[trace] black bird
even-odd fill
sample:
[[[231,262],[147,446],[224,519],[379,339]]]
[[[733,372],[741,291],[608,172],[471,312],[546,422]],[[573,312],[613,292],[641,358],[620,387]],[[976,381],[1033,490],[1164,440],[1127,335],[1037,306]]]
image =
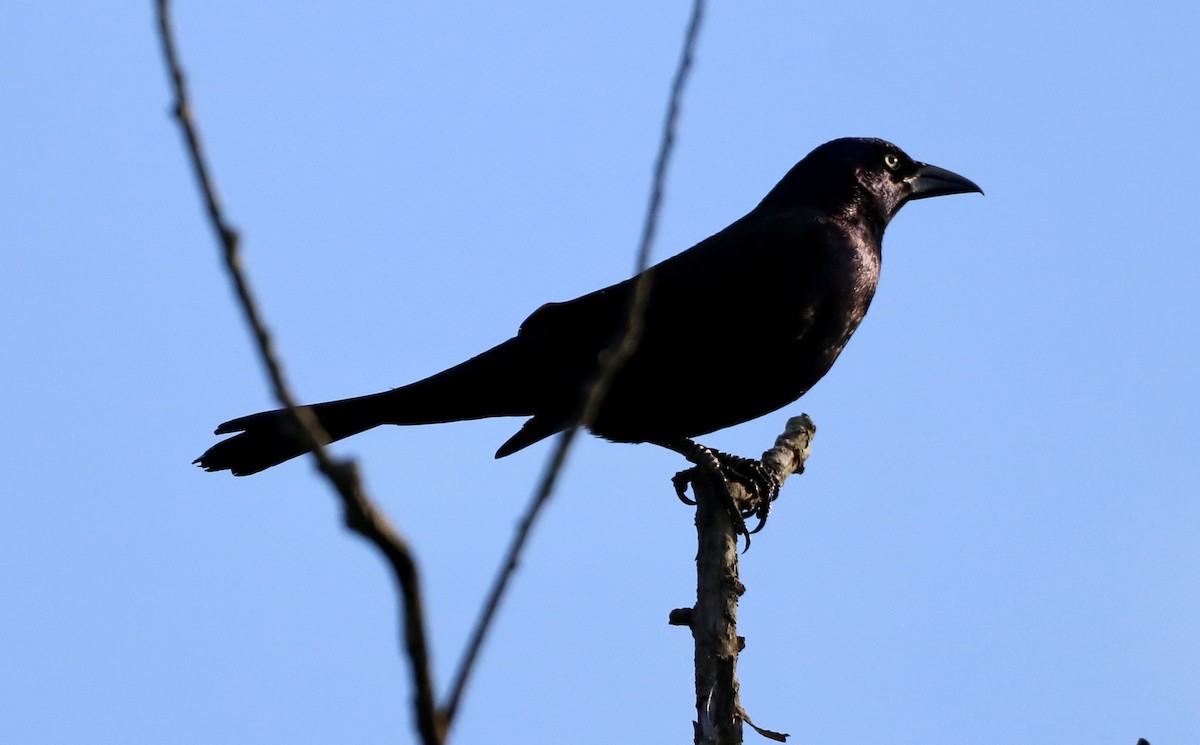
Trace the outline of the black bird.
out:
[[[594,434],[618,442],[650,442],[693,456],[697,451],[720,454],[693,443],[690,438],[741,423],[779,409],[806,393],[830,368],[866,313],[879,279],[882,237],[889,221],[908,200],[983,190],[971,181],[944,169],[915,161],[891,143],[876,139],[844,138],[821,145],[791,169],[758,206],[724,230],[653,267],[642,337],[630,359],[620,368],[590,427]],[[598,357],[624,326],[636,277],[570,301],[543,305],[522,324],[516,336],[459,365],[409,385],[373,395],[310,405],[332,442],[384,424],[415,425],[504,416],[529,417],[520,430],[499,448],[495,457],[505,456],[571,426],[584,386],[598,367]],[[237,434],[214,445],[194,462],[209,471],[229,470],[236,476],[251,475],[306,452],[292,433],[286,410],[252,414],[220,424],[215,434]]]

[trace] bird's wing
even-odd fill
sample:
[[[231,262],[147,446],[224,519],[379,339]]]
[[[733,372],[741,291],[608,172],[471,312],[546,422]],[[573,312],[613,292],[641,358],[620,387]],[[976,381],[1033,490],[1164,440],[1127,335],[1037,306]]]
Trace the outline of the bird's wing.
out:
[[[836,234],[817,218],[804,214],[752,213],[721,232],[648,270],[651,284],[640,344],[619,374],[605,408],[609,413],[629,408],[631,420],[648,400],[683,398],[701,400],[703,391],[735,387],[744,377],[746,363],[770,364],[770,354],[803,338],[824,298],[823,258],[836,243]],[[517,336],[546,405],[497,454],[503,456],[563,428],[575,411],[583,386],[596,369],[599,356],[624,326],[636,277],[569,301],[544,305],[524,321]],[[686,362],[705,350],[734,347],[738,353],[724,356],[722,363],[688,367]],[[628,439],[639,440],[638,432],[629,432]]]
[[[678,334],[699,321],[730,327],[763,319],[763,314],[782,312],[793,315],[798,308],[818,301],[824,286],[825,257],[840,238],[835,225],[810,212],[798,210],[760,214],[755,211],[695,246],[650,268],[650,291],[645,313],[648,331]],[[598,344],[607,344],[624,324],[637,276],[569,301],[544,304],[522,323],[519,335],[528,339],[543,338],[557,345],[579,346],[594,355]]]

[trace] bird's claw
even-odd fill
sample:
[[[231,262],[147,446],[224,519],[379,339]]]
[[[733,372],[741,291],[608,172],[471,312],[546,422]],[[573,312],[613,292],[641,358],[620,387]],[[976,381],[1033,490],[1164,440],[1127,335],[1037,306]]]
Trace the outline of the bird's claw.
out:
[[[685,504],[691,506],[696,506],[697,502],[688,497],[686,493],[688,487],[696,476],[697,468],[693,467],[676,473],[672,478],[672,483],[676,491],[678,498]]]
[[[736,505],[743,522],[752,517],[758,518],[757,526],[746,535],[759,532],[765,525],[773,502],[778,498],[781,485],[775,473],[758,460],[713,451],[721,465],[722,474],[727,481],[737,481],[745,487],[748,497]]]
[[[730,495],[727,507],[737,534],[745,536],[747,550],[750,543],[750,536],[763,528],[769,515],[771,503],[778,497],[780,488],[778,477],[760,461],[729,454],[695,444],[695,450],[687,455],[697,466],[677,473],[672,479],[677,495],[685,504],[696,505],[695,501],[686,496],[686,489],[705,471],[719,476],[726,487],[726,493]],[[748,496],[741,500],[734,498],[729,486],[733,481],[743,485]],[[749,529],[745,521],[751,517],[759,518],[754,530]]]

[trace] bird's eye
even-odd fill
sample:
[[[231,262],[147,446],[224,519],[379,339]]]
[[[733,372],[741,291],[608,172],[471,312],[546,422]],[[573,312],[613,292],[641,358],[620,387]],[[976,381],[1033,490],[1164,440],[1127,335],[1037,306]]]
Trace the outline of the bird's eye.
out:
[[[883,159],[885,165],[889,170],[896,171],[900,166],[900,159],[895,153],[886,153]]]

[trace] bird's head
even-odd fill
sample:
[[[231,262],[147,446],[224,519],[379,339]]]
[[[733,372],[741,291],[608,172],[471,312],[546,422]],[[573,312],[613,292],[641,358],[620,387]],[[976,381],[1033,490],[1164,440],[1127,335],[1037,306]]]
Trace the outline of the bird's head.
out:
[[[851,213],[877,223],[881,229],[910,200],[968,192],[983,193],[981,188],[966,178],[942,168],[914,160],[898,147],[886,141],[872,138],[842,138],[824,144],[815,149],[791,170],[764,201],[777,203],[781,201],[815,207],[837,214]]]

